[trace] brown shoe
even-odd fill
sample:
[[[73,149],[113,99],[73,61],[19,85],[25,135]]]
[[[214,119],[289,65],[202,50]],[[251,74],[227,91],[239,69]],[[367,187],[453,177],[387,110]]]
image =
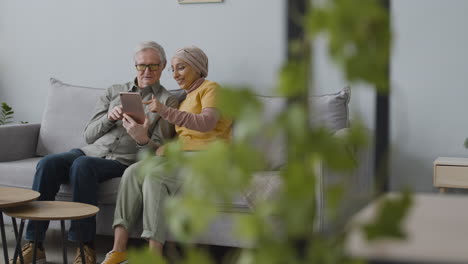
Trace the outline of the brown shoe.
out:
[[[33,243],[29,242],[22,247],[22,253],[24,261],[25,264],[31,264],[33,259],[34,245]],[[38,246],[37,250],[36,261],[37,264],[44,264],[46,263],[46,259],[45,250],[41,250]],[[20,263],[20,259],[18,255],[16,263]],[[13,259],[10,259],[10,264],[13,264]]]
[[[83,248],[86,264],[96,264],[96,254],[95,250],[86,245],[84,245]],[[76,264],[83,264],[82,261],[81,257],[80,250],[78,247],[77,250],[76,256],[73,263]]]

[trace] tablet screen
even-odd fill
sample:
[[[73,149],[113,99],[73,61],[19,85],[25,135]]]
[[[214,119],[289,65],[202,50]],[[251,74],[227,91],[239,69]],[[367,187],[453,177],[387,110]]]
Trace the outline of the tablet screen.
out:
[[[123,111],[125,113],[133,118],[137,123],[142,124],[144,123],[145,119],[145,115],[143,107],[141,95],[139,93],[129,92],[121,92],[120,95]]]

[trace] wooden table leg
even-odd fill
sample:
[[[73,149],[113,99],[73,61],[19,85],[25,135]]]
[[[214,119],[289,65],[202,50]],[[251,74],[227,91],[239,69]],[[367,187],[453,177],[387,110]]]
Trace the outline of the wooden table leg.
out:
[[[6,236],[4,227],[3,214],[0,210],[0,229],[1,233],[4,257],[5,263],[9,263],[8,250],[8,249],[6,241]]]
[[[439,189],[439,193],[446,193],[447,192],[447,188],[441,187]]]
[[[61,226],[62,244],[63,262],[65,264],[67,263],[67,257],[66,240],[65,225],[64,220],[61,220],[60,222]]]

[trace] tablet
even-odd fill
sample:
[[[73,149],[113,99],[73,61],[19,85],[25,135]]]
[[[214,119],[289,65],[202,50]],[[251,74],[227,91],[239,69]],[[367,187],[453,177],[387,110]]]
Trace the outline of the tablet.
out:
[[[142,124],[144,123],[145,119],[145,113],[143,108],[142,99],[140,94],[136,92],[120,92],[120,97],[122,105],[123,111],[125,113],[133,118],[137,123]]]

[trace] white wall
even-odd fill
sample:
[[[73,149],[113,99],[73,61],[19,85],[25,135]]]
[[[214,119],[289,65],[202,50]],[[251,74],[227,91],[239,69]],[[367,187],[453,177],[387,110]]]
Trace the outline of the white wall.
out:
[[[468,151],[462,146],[468,134],[468,102],[468,37],[466,33],[468,0],[452,0],[448,1],[436,0],[392,0],[392,23],[394,34],[394,46],[391,62],[391,78],[392,84],[390,117],[391,127],[390,186],[392,190],[400,190],[409,186],[413,191],[434,192],[432,185],[433,161],[440,156],[468,157]],[[324,38],[315,43],[315,81],[317,93],[334,92],[346,83],[342,75],[326,54]],[[375,92],[367,86],[353,84],[351,104],[351,110],[354,117],[360,116],[371,130],[375,129],[374,119],[375,111]]]
[[[468,136],[468,86],[468,36],[466,29],[468,22],[468,0],[452,0],[448,1],[436,0],[392,0],[393,27],[396,33],[395,44],[392,60],[391,74],[393,89],[391,96],[391,142],[392,146],[391,165],[391,189],[399,189],[409,185],[414,191],[432,191],[432,171],[433,161],[439,156],[451,156],[468,157],[468,151],[463,146],[464,139]]]
[[[226,84],[247,84],[253,86],[258,93],[270,94],[276,79],[276,74],[284,58],[286,41],[285,22],[285,1],[257,0],[226,0],[222,3],[210,4],[178,4],[177,0],[102,0],[98,1],[90,0],[71,1],[53,0],[1,0],[0,5],[0,102],[5,101],[15,108],[15,121],[40,122],[43,111],[50,77],[55,77],[67,83],[98,87],[107,87],[112,84],[130,81],[135,76],[132,59],[133,50],[137,43],[144,40],[154,40],[165,46],[168,58],[179,48],[193,43],[205,50],[210,60],[210,68],[209,79]],[[165,71],[161,81],[168,89],[177,88],[169,73]]]

